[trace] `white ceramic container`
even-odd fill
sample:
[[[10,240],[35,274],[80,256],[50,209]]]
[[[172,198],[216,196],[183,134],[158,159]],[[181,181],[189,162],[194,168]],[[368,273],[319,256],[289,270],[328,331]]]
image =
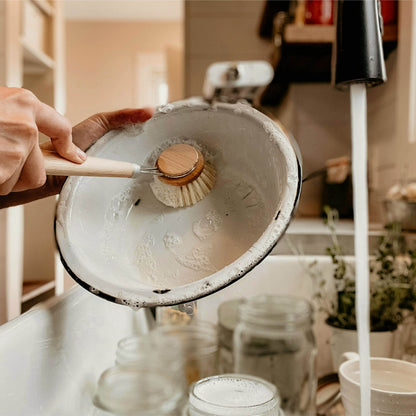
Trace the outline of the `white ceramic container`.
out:
[[[371,416],[416,416],[416,364],[411,363],[404,361],[386,358],[371,358]],[[357,354],[353,354],[350,358],[340,366],[339,372],[341,387],[341,394],[346,416],[356,416],[360,414],[360,408],[359,359]]]

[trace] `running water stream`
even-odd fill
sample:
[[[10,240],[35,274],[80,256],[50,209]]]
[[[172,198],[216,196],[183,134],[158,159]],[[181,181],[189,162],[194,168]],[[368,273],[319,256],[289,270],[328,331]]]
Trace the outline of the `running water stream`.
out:
[[[358,334],[358,345],[360,360],[361,416],[371,416],[371,381],[370,358],[370,331],[369,294],[370,288],[369,281],[368,226],[368,205],[367,182],[367,125],[366,84],[351,84],[350,92],[352,147],[352,163],[353,185],[355,241],[356,276],[356,318]]]

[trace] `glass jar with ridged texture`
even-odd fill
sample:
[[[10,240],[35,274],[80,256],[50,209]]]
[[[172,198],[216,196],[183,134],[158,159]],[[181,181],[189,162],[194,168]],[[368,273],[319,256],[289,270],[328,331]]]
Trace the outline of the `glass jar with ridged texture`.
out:
[[[117,345],[115,364],[123,366],[146,366],[153,357],[157,357],[158,361],[163,362],[164,367],[169,367],[171,371],[176,371],[183,372],[184,360],[184,352],[181,342],[175,337],[161,334],[156,331],[153,331],[147,334],[127,337],[120,340]]]
[[[234,332],[233,344],[234,372],[249,374],[263,378],[274,384],[278,389],[282,408],[286,415],[307,416],[316,415],[315,405],[316,391],[316,345],[312,329],[313,319],[313,308],[307,300],[290,296],[263,295],[249,298],[239,306],[238,323]]]
[[[164,337],[172,337],[177,339],[181,344],[184,352],[185,370],[185,377],[189,385],[202,378],[213,375],[218,374],[218,344],[217,327],[213,323],[195,319],[188,324],[168,325],[163,325],[154,330]]]

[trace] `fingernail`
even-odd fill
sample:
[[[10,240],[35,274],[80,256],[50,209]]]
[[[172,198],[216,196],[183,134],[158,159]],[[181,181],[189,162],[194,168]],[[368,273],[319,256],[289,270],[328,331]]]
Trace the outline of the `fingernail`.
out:
[[[77,147],[76,150],[77,154],[82,161],[84,161],[88,158],[87,157],[86,153],[81,150],[81,149]]]

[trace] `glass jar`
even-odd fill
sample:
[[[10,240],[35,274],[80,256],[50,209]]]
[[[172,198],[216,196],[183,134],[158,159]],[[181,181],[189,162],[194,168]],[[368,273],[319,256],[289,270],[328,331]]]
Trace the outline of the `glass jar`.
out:
[[[184,358],[182,343],[175,337],[161,334],[156,331],[153,331],[148,334],[144,335],[127,337],[120,340],[117,345],[115,364],[122,366],[145,366],[149,364],[149,360],[152,356],[157,357],[158,361],[163,362],[163,366],[167,367],[171,370],[179,373],[183,372]]]
[[[239,322],[234,332],[234,368],[236,372],[253,375],[266,379],[275,385],[279,392],[282,408],[286,415],[309,416],[316,415],[315,407],[316,391],[316,349],[314,336],[312,331],[313,311],[311,304],[307,301],[301,298],[286,296],[261,295],[248,299],[239,306]]]
[[[178,383],[175,375],[165,368],[148,366],[147,368],[141,367],[115,366],[104,371],[99,380],[96,395],[94,401],[96,406],[105,411],[117,416],[179,416],[183,409],[185,397],[185,392],[183,383]]]
[[[245,300],[240,298],[227,301],[221,303],[217,311],[218,315],[218,359],[219,373],[231,373],[234,371],[233,352],[233,337],[235,328],[238,322],[238,311],[239,305]]]
[[[190,324],[174,325],[163,325],[154,330],[163,336],[167,336],[174,337],[180,341],[184,352],[185,370],[185,377],[189,385],[202,378],[218,373],[218,362],[217,358],[218,348],[217,328],[213,323],[197,320],[192,320]]]
[[[275,386],[257,377],[239,374],[226,374],[205,378],[193,384],[190,390],[189,401],[184,411],[184,416],[278,416],[282,415],[279,405],[279,400]]]
[[[145,335],[128,337],[119,341],[116,353],[116,366],[110,368],[103,372],[98,382],[94,403],[98,408],[114,415],[155,416],[176,416],[181,414],[186,394],[187,386],[184,374],[184,358],[181,343],[175,338],[164,336],[155,332],[151,332]]]

